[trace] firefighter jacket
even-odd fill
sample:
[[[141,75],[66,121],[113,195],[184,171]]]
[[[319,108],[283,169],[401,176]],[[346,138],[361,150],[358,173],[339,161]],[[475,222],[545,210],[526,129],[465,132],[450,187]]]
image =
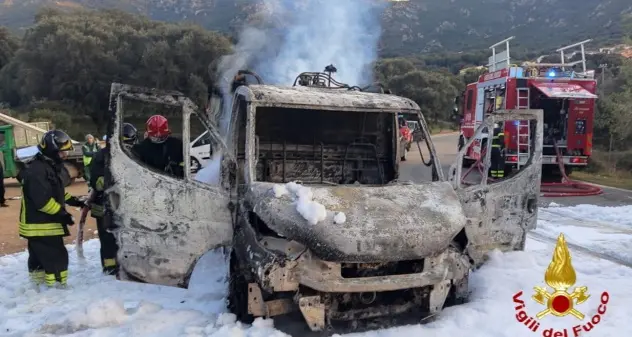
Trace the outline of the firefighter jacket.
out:
[[[492,147],[492,152],[494,149],[503,150],[504,148],[504,142],[505,144],[504,137],[504,132],[502,126],[498,125],[500,126],[495,126],[493,130]]]
[[[67,226],[60,223],[57,215],[63,210],[66,200],[70,200],[72,196],[65,192],[63,180],[62,176],[65,169],[62,164],[56,164],[39,153],[20,173],[20,181],[22,185],[22,198],[20,215],[19,220],[19,235],[25,238],[49,236],[68,236],[69,232]]]
[[[93,191],[94,195],[91,201],[91,213],[92,217],[99,218],[104,216],[104,186],[105,164],[105,160],[107,148],[103,148],[94,156],[92,164],[92,171],[89,184]]]
[[[92,144],[85,143],[82,147],[83,159],[84,166],[86,166],[90,165],[92,160],[93,160],[94,155],[100,150],[98,144],[95,142]]]
[[[134,145],[132,149],[133,154],[137,156],[141,162],[154,169],[173,176],[183,178],[184,174],[183,143],[180,139],[173,137],[168,137],[163,143],[153,143],[150,139],[146,139],[139,143]]]

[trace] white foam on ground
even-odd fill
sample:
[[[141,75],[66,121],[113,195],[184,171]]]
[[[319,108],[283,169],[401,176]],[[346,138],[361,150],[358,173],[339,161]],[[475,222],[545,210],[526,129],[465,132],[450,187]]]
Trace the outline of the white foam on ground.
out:
[[[27,253],[19,253],[0,257],[0,335],[9,337],[58,335],[111,337],[126,336],[144,336],[281,337],[286,335],[275,329],[272,320],[258,319],[252,326],[235,322],[235,315],[225,313],[227,261],[222,251],[210,252],[200,259],[191,278],[190,290],[122,281],[100,274],[99,245],[97,239],[84,242],[85,263],[77,261],[74,246],[68,245],[70,260],[69,289],[46,289],[38,293],[28,284]],[[466,335],[470,337],[540,337],[546,328],[568,329],[568,337],[574,337],[571,329],[582,322],[571,316],[558,318],[549,315],[540,320],[541,326],[536,334],[517,322],[512,297],[521,290],[527,313],[532,316],[545,308],[531,300],[533,286],[544,286],[544,273],[551,260],[554,244],[528,239],[525,252],[493,252],[485,265],[470,275],[471,296],[468,303],[445,309],[434,322],[423,325],[412,325],[350,335],[358,337],[400,337],[413,336],[438,337]],[[574,287],[587,286],[590,299],[575,308],[590,318],[596,314],[602,291],[611,294],[606,313],[592,331],[579,335],[589,337],[632,336],[629,304],[632,300],[632,269],[574,251],[571,247],[572,262],[577,274],[577,281]],[[617,212],[628,219],[632,218],[632,212],[625,214],[621,208],[593,207],[590,214],[577,212],[572,214],[602,220],[608,217],[607,213]],[[568,223],[563,227],[566,237],[590,242],[592,234]],[[542,231],[566,222],[567,217],[549,214],[548,220],[538,221]],[[610,246],[625,249],[624,236],[612,236]],[[564,208],[564,212],[572,212],[573,208]]]

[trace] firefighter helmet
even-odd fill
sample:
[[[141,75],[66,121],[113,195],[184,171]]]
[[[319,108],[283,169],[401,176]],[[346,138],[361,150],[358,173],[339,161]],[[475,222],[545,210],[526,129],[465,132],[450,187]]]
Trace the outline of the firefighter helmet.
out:
[[[132,124],[128,123],[124,123],[123,125],[122,134],[122,139],[123,143],[130,144],[135,144],[137,139],[137,130]]]
[[[147,120],[146,125],[147,134],[150,140],[155,143],[160,143],[164,142],[171,133],[168,124],[168,120],[164,116],[160,115],[153,115]]]
[[[60,152],[71,151],[73,150],[73,146],[71,138],[64,132],[60,130],[52,130],[45,133],[42,138],[38,146],[38,150],[45,156],[57,162],[61,162],[62,158],[60,155]]]

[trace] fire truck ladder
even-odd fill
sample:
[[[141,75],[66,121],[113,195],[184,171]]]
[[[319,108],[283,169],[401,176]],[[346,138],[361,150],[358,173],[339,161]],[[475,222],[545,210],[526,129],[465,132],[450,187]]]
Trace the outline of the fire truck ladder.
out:
[[[517,169],[520,170],[522,166],[522,158],[525,158],[525,164],[528,160],[531,152],[531,120],[521,120],[517,126],[517,154],[518,158],[517,163]]]
[[[530,89],[528,88],[518,88],[517,91],[517,101],[516,108],[519,109],[529,109],[530,105]]]
[[[519,121],[516,132],[517,132],[517,169],[520,170],[522,166],[522,158],[525,158],[525,164],[527,162],[531,152],[531,120]],[[529,109],[530,105],[530,88],[517,88],[517,96],[516,109]]]

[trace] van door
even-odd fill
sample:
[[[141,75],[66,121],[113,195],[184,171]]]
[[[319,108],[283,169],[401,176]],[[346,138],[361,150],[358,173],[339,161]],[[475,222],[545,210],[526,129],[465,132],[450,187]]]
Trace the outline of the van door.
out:
[[[173,110],[180,110],[182,115],[183,158],[190,158],[190,138],[189,121],[196,113],[196,106],[179,92],[167,92],[113,83],[110,100],[111,121],[108,132],[109,154],[106,159],[106,175],[105,179],[107,215],[118,228],[114,231],[119,246],[118,263],[124,278],[157,284],[186,287],[195,263],[203,254],[212,249],[229,245],[232,240],[232,223],[228,207],[229,200],[228,193],[219,186],[206,185],[193,179],[189,160],[184,160],[184,180],[144,166],[131,151],[121,146],[121,130],[124,119],[124,107],[130,100],[169,106]],[[217,137],[217,130],[210,130],[211,137]],[[215,144],[224,144],[220,140]]]
[[[468,253],[477,265],[483,262],[486,253],[496,248],[503,251],[520,250],[524,249],[527,232],[536,227],[537,217],[537,203],[540,191],[543,127],[542,110],[522,110],[502,110],[489,116],[478,128],[474,137],[469,140],[458,154],[456,161],[450,169],[450,179],[459,197],[468,220],[466,225],[467,247]],[[509,121],[515,121],[529,120],[529,128],[523,128],[521,135],[515,136],[530,137],[529,158],[526,165],[520,167],[519,171],[505,166],[505,178],[495,179],[487,178],[490,171],[492,142],[488,141],[481,160],[469,167],[462,168],[465,152],[484,131],[493,130],[494,124]]]

